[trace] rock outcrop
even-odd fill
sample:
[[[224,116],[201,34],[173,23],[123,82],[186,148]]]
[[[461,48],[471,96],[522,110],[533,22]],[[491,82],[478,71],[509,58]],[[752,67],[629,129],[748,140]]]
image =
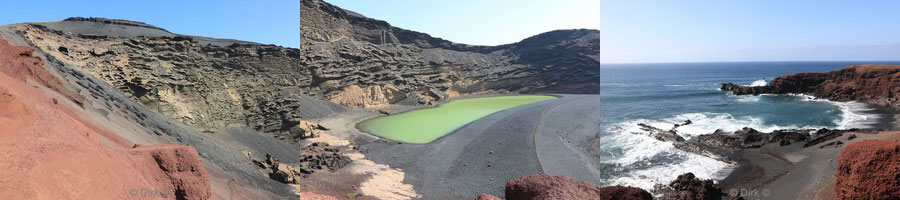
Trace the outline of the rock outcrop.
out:
[[[683,142],[686,140],[679,135],[673,130],[665,130],[648,125],[641,123],[639,123],[640,129],[646,132],[647,134],[646,136],[662,141],[667,142]]]
[[[737,85],[732,83],[723,83],[721,89],[727,91],[731,91],[737,95],[751,94],[755,95],[768,93],[777,94],[786,94],[791,93],[804,94],[835,101],[857,101],[882,105],[897,105],[900,101],[900,87],[896,87],[900,79],[900,66],[890,65],[860,65],[845,67],[836,71],[817,73],[800,73],[778,77],[765,86],[757,86],[753,87]]]
[[[723,192],[719,186],[711,180],[702,180],[696,177],[691,173],[686,173],[679,176],[668,185],[668,188],[663,189],[663,199],[684,200],[712,200],[727,199],[731,198],[728,194]]]
[[[537,200],[560,199],[595,199],[599,200],[612,199],[653,199],[652,195],[648,192],[640,188],[619,186],[599,187],[592,184],[572,179],[572,178],[561,176],[554,176],[539,174],[535,174],[508,181],[505,190],[505,197],[509,200]]]
[[[848,145],[840,155],[837,162],[837,172],[835,176],[835,199],[900,199],[900,161],[900,142],[894,141],[862,141]]]
[[[278,181],[282,183],[291,184],[298,184],[300,180],[299,179],[300,173],[291,166],[278,160],[278,159],[268,153],[265,160],[252,160],[253,163],[260,167],[262,171],[268,175],[272,179]]]
[[[318,170],[329,169],[327,170],[333,171],[341,168],[347,165],[351,162],[350,158],[340,153],[339,149],[331,147],[325,143],[319,143],[317,142],[301,149],[300,156],[300,165],[299,172],[301,173],[310,174]]]
[[[285,125],[290,127],[288,131],[288,136],[293,136],[295,140],[290,140],[293,141],[305,139],[319,137],[320,134],[329,129],[317,123],[316,123],[301,119],[290,119]]]
[[[208,177],[206,168],[203,167],[201,158],[195,149],[187,146],[171,145],[161,145],[157,146],[143,146],[132,149],[131,152],[143,152],[153,158],[159,167],[171,181],[173,192],[175,199],[194,200],[203,200],[208,199],[211,195],[210,181]]]

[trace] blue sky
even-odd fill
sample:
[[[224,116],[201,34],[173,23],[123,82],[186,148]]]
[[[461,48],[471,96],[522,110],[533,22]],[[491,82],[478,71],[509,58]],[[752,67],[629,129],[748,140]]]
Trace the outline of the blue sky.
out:
[[[295,0],[261,1],[228,0],[214,1],[171,0],[147,1],[108,0],[94,1],[66,1],[25,0],[5,2],[3,12],[0,12],[0,24],[9,24],[25,22],[34,22],[57,21],[73,16],[94,17],[101,17],[139,21],[161,27],[175,33],[193,35],[235,39],[292,47],[299,47],[299,2]]]
[[[847,61],[900,60],[900,17],[897,13],[900,1],[775,1],[771,0],[755,1],[729,1],[707,0],[679,1],[625,1],[601,0],[601,63],[681,62],[740,61]]]
[[[537,34],[558,29],[589,28],[600,29],[600,0],[562,0],[558,1],[536,0],[380,0],[325,0],[327,2],[369,17],[386,21],[397,27],[427,33],[433,36],[460,43],[479,45],[495,45],[512,43]]]

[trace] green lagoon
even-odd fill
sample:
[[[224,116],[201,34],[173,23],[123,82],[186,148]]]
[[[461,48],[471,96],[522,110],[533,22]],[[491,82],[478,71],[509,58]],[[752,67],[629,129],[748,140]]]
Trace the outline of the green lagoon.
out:
[[[360,123],[358,127],[365,132],[391,140],[417,144],[423,144],[431,142],[469,123],[493,113],[518,106],[557,98],[550,96],[501,96],[493,97],[477,98],[454,100],[433,108],[417,110],[398,114],[374,118]]]

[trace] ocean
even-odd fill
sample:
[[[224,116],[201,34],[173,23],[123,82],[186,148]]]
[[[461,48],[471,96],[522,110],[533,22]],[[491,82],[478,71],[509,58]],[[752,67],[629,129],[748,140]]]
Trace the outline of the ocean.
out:
[[[900,64],[900,62],[736,62],[732,63],[676,63],[654,64],[601,64],[601,75],[600,108],[602,117],[599,123],[601,140],[595,147],[601,170],[608,185],[626,185],[651,189],[657,184],[666,184],[682,173],[691,172],[701,178],[720,180],[726,177],[735,166],[710,158],[677,150],[671,143],[658,141],[645,136],[633,134],[642,132],[636,124],[643,123],[663,129],[670,129],[676,124],[689,120],[693,123],[676,129],[686,139],[714,132],[717,128],[732,132],[747,126],[765,132],[779,129],[802,128],[871,128],[877,125],[880,116],[873,111],[874,107],[866,104],[854,102],[834,102],[801,95],[781,95],[735,96],[719,89],[720,83],[729,82],[744,85],[763,85],[779,76],[803,72],[825,72],[856,64]]]

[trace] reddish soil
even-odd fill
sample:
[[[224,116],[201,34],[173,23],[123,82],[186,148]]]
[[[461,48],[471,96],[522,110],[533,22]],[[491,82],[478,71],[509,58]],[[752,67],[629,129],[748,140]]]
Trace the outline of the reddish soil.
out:
[[[896,141],[861,141],[850,145],[841,153],[838,161],[835,185],[835,199],[900,199],[900,142]]]
[[[34,80],[45,86],[50,88],[56,91],[70,99],[78,103],[83,102],[83,99],[67,88],[50,72],[44,68],[42,59],[30,55],[36,50],[30,47],[23,47],[11,45],[4,40],[0,39],[0,64],[0,73],[4,73],[14,78],[24,82],[29,78]]]
[[[652,195],[648,192],[640,188],[619,186],[599,187],[592,184],[572,179],[572,178],[561,176],[552,176],[540,174],[535,174],[508,181],[505,190],[505,195],[508,200],[527,200],[550,199],[595,199],[599,200],[612,199],[652,199]]]
[[[5,199],[140,199],[161,198],[206,199],[211,195],[207,173],[198,154],[192,147],[173,145],[131,148],[126,141],[84,122],[69,109],[80,109],[60,103],[36,87],[48,87],[67,96],[76,96],[65,88],[57,79],[43,68],[41,59],[31,55],[32,49],[13,46],[0,39],[0,127],[0,161],[0,195]],[[113,141],[113,146],[106,145],[101,140]],[[36,80],[37,85],[31,85],[27,80]]]

